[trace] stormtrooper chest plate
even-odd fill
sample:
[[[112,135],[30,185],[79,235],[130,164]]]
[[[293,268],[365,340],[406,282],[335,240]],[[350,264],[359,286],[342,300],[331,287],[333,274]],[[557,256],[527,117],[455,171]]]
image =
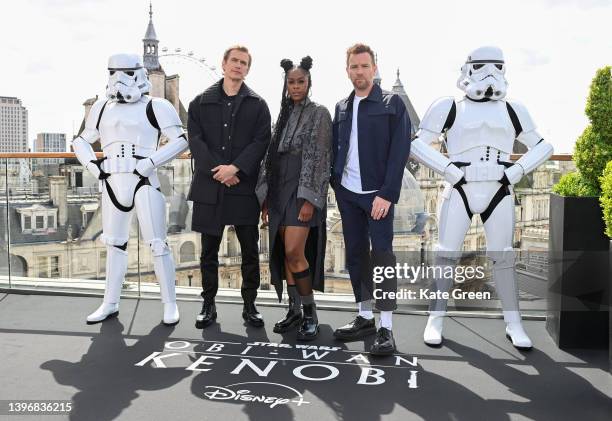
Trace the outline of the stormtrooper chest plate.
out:
[[[466,99],[457,102],[456,117],[454,123],[447,133],[447,147],[450,155],[457,155],[475,148],[488,146],[509,154],[511,154],[515,138],[515,131],[511,121],[504,101],[475,102]]]
[[[124,104],[109,101],[104,110],[100,121],[99,128],[102,149],[106,150],[106,148],[114,143],[131,144],[139,149],[147,149],[156,150],[158,141],[158,131],[151,124],[148,120],[146,114],[147,101],[138,101],[140,102]]]

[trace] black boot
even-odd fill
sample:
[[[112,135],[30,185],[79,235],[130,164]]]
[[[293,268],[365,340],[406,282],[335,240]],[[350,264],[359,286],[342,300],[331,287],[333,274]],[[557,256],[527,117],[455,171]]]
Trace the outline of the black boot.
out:
[[[253,300],[245,303],[243,309],[242,316],[245,321],[252,326],[256,327],[260,327],[264,326],[264,321],[262,315],[258,311]]]
[[[294,326],[298,326],[302,320],[302,314],[301,310],[297,307],[293,298],[289,296],[289,306],[288,311],[284,318],[278,321],[274,326],[273,331],[276,333],[283,333],[291,330]]]
[[[214,299],[209,299],[205,298],[203,303],[201,312],[196,318],[196,322],[195,327],[198,329],[202,329],[210,325],[216,320],[217,316],[216,308]]]
[[[301,325],[297,333],[297,340],[303,341],[307,341],[314,340],[317,336],[319,332],[319,327],[318,320],[316,314],[316,306],[315,302],[310,304],[303,304],[304,317]]]

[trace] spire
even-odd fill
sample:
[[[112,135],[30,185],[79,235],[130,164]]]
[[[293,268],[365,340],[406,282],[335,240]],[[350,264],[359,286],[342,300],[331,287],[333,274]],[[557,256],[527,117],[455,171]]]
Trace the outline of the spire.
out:
[[[374,83],[375,84],[379,86],[381,85],[382,79],[381,77],[377,66],[377,68],[375,76],[373,81]],[[376,65],[378,64],[377,53],[375,56],[375,63]]]
[[[408,96],[400,79],[400,72],[399,67],[396,72],[397,78],[394,85],[393,84],[392,92],[396,94],[401,98],[405,105],[412,125],[411,130],[411,134],[415,134],[418,129],[419,123],[420,125],[420,120],[413,105],[412,104]]]
[[[151,2],[150,1],[149,15],[150,17],[146,33],[144,37],[144,40],[157,40],[157,36],[154,27],[152,20],[152,15],[153,15]]]
[[[402,92],[403,90],[403,85],[400,79],[400,72],[399,67],[396,72],[397,78],[395,83],[393,87],[401,88]]]
[[[159,41],[157,38],[152,19],[153,12],[151,3],[150,1],[149,14],[149,21],[146,33],[143,40],[143,61],[145,68],[149,71],[154,70],[158,70],[160,66],[158,58],[158,47]]]

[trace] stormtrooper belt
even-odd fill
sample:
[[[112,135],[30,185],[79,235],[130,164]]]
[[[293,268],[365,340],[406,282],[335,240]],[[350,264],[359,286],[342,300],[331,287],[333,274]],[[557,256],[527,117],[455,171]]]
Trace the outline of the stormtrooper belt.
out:
[[[115,207],[119,210],[123,212],[130,212],[134,208],[135,204],[135,196],[140,188],[146,185],[151,185],[148,178],[141,175],[134,168],[132,172],[140,177],[139,181],[136,185],[132,199],[132,202],[130,206],[125,206],[120,203],[116,197],[110,185],[107,180],[112,174],[104,171],[102,167],[104,166],[103,163],[108,157],[104,157],[99,159],[91,161],[97,165],[100,170],[100,178],[104,184],[106,190],[109,198]],[[136,160],[145,159],[145,157],[135,155],[133,156]]]
[[[462,199],[467,215],[471,221],[473,214],[470,209],[468,199],[463,187],[468,181],[477,181],[475,180],[466,180],[468,173],[466,170],[470,167],[471,163],[467,162],[453,162],[454,165],[463,170],[466,175],[453,186],[453,187],[459,194]],[[483,225],[497,206],[505,196],[510,195],[508,184],[502,183],[500,187],[495,194],[487,207],[480,215]],[[499,165],[488,167],[494,169],[491,171],[497,171],[496,167],[501,167],[501,175],[496,179],[488,179],[488,181],[499,181],[505,176],[503,170],[507,167],[512,165],[512,163],[498,161]],[[488,177],[490,173],[488,172],[484,173],[482,171],[479,173]],[[473,174],[478,174],[478,171],[470,173]],[[481,182],[486,180],[477,180]]]
[[[501,179],[504,173],[505,166],[500,164],[489,164],[483,165],[478,163],[474,164],[465,165],[459,168],[464,172],[464,175],[466,182],[479,181],[497,181]],[[459,163],[462,164],[467,164],[465,163]]]

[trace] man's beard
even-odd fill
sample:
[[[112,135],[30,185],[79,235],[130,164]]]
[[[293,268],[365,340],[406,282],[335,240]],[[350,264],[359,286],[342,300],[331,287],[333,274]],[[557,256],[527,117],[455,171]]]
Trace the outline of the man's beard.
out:
[[[355,89],[364,90],[370,87],[371,83],[368,81],[364,79],[359,80],[353,81],[353,85]]]

